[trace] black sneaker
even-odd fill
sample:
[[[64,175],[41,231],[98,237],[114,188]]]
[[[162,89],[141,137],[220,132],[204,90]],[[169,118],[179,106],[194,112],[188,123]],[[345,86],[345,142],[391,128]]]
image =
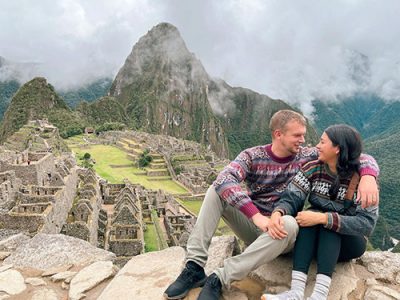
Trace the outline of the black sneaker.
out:
[[[180,299],[185,297],[190,290],[194,288],[203,286],[206,281],[207,277],[206,276],[203,268],[197,264],[191,261],[189,261],[176,280],[168,287],[164,293],[164,297],[167,299]]]
[[[222,286],[221,282],[218,277],[215,273],[212,273],[207,279],[207,280],[202,289],[197,300],[217,300],[220,298]]]

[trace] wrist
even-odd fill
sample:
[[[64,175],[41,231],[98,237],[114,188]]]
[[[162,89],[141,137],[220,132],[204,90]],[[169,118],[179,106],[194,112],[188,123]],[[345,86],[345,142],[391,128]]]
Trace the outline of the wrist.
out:
[[[321,215],[321,219],[320,223],[325,226],[326,225],[328,224],[328,214],[326,213],[322,213]]]

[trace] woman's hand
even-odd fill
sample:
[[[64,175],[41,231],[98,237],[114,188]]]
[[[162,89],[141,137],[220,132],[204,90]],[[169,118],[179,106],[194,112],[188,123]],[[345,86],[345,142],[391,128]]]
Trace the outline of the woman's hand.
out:
[[[308,227],[313,226],[319,224],[323,224],[323,225],[327,224],[328,220],[328,218],[327,214],[319,212],[309,211],[302,211],[298,213],[295,219],[299,225],[299,226],[304,227]]]

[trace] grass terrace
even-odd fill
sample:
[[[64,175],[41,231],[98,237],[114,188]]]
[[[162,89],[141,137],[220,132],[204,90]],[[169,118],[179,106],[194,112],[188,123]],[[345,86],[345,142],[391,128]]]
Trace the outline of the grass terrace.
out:
[[[160,189],[173,194],[184,194],[188,192],[180,185],[174,182],[170,177],[164,176],[155,181],[154,177],[149,178],[143,170],[138,168],[134,165],[133,161],[128,159],[126,153],[117,147],[108,145],[98,145],[86,144],[83,140],[83,136],[74,137],[66,140],[69,147],[76,155],[77,161],[86,153],[89,153],[94,163],[93,167],[97,174],[112,183],[122,183],[125,177],[133,183],[141,184],[143,186],[147,189]]]

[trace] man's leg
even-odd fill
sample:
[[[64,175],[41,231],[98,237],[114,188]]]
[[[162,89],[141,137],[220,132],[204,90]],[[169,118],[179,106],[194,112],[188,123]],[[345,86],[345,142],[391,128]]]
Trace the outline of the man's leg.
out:
[[[208,250],[213,236],[218,226],[221,216],[229,227],[233,230],[235,234],[247,244],[251,244],[256,239],[259,234],[258,228],[244,215],[237,209],[233,207],[226,202],[220,199],[213,186],[211,186],[207,192],[200,210],[196,223],[187,243],[187,261],[192,261],[203,267],[205,266],[208,256]]]
[[[250,272],[262,265],[274,259],[281,254],[288,252],[293,248],[298,230],[298,226],[296,220],[290,216],[284,216],[284,226],[286,231],[288,232],[288,236],[280,240],[274,239],[267,233],[263,233],[252,243],[248,246],[242,254],[229,258],[224,261],[224,267],[218,268],[215,272],[223,285],[228,287],[233,280],[238,280],[242,279]]]
[[[184,297],[190,289],[201,286],[205,283],[206,278],[203,267],[205,266],[208,256],[208,250],[213,236],[222,216],[228,225],[233,227],[234,232],[248,244],[258,237],[259,233],[256,226],[245,216],[241,212],[220,199],[212,185],[207,192],[194,228],[189,238],[187,245],[187,254],[185,267],[175,282],[168,287],[164,294],[169,299],[179,299]]]

